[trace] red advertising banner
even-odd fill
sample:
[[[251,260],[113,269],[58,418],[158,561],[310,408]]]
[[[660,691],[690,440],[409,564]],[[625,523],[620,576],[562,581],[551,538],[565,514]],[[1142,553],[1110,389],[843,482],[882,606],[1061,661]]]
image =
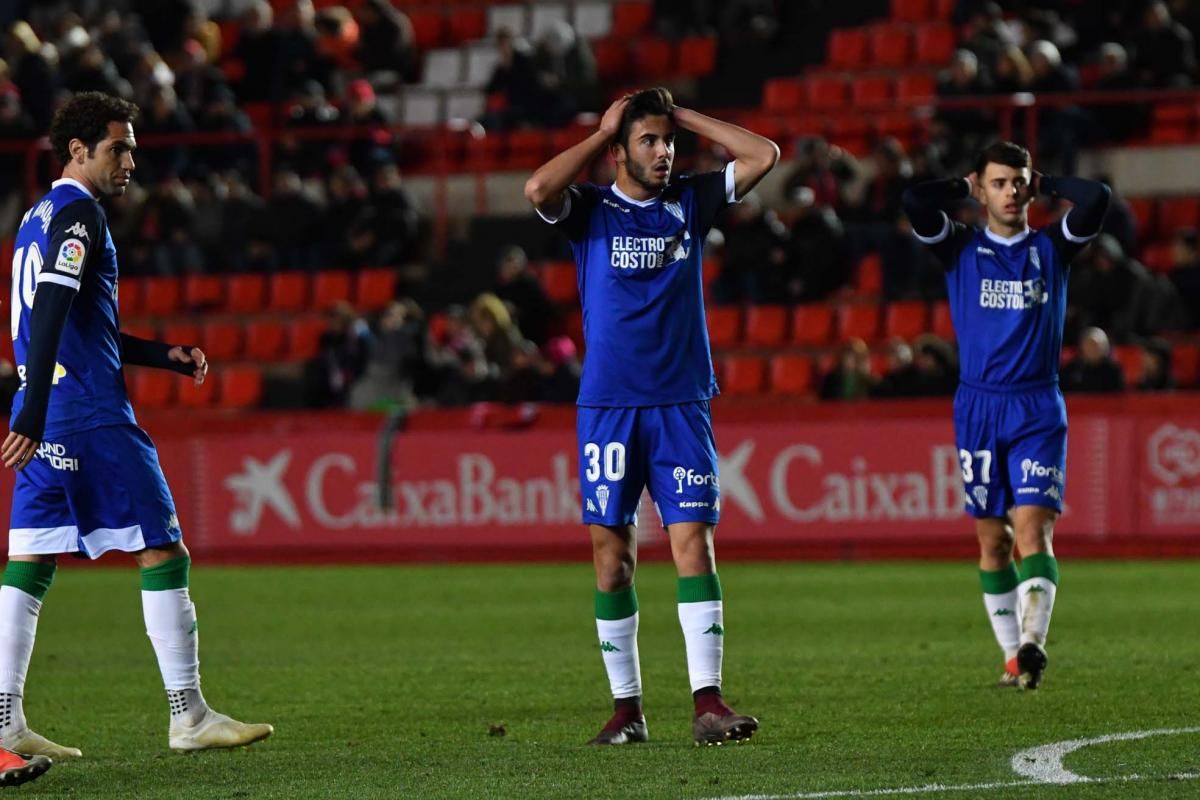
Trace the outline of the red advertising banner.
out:
[[[563,427],[525,430],[414,430],[396,437],[391,460],[391,509],[378,505],[378,434],[368,426],[280,425],[263,432],[161,433],[159,455],[176,500],[188,543],[196,553],[259,560],[323,557],[361,560],[396,557],[454,559],[589,557],[588,539],[581,526],[575,433]],[[962,555],[974,549],[973,521],[965,514],[960,462],[946,414],[871,420],[717,422],[721,500],[720,549],[724,555]],[[1181,413],[1143,415],[1089,412],[1071,416],[1065,513],[1056,530],[1066,542],[1178,542],[1200,530],[1200,415]],[[652,504],[645,502],[639,536],[651,551],[664,541]],[[10,501],[11,472],[0,486],[0,509]]]

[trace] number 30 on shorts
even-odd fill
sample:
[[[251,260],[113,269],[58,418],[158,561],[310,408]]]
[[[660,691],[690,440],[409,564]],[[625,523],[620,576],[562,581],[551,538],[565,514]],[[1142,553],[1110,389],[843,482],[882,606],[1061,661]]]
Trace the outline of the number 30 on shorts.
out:
[[[625,449],[623,444],[619,442],[610,442],[602,448],[595,443],[587,442],[583,450],[587,465],[585,476],[589,482],[598,481],[601,475],[601,456],[603,451],[603,470],[604,478],[609,481],[620,481],[625,475]]]
[[[965,449],[960,449],[959,453],[964,483],[972,483],[975,479],[975,461],[979,463],[980,482],[984,484],[990,483],[991,474],[992,452],[988,450],[980,450],[973,453]]]

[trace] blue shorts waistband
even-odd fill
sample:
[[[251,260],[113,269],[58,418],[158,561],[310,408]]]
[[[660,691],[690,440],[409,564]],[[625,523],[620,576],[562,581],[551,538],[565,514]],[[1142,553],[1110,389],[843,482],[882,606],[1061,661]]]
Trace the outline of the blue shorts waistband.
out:
[[[959,384],[973,390],[994,393],[1008,394],[1035,391],[1058,387],[1058,377],[1056,375],[1050,378],[1023,382],[998,384],[975,381],[960,376]]]

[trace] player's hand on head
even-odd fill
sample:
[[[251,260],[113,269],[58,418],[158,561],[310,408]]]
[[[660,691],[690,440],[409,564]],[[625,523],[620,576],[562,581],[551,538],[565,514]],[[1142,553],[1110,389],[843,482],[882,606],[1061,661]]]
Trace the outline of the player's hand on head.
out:
[[[196,347],[186,348],[177,345],[168,352],[168,357],[173,361],[184,363],[194,364],[193,378],[197,386],[203,384],[208,372],[208,363],[202,350]]]
[[[40,443],[14,431],[10,431],[0,449],[0,454],[3,458],[5,467],[19,470],[24,468],[35,456]]]
[[[622,116],[630,100],[630,95],[625,95],[610,105],[602,117],[599,126],[600,131],[611,137],[615,137],[620,128]]]

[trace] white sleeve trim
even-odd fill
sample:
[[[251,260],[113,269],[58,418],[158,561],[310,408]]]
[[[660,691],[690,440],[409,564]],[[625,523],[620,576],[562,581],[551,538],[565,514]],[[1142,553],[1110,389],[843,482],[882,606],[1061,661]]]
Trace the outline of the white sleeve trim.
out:
[[[52,272],[43,271],[38,273],[36,282],[39,286],[43,283],[53,283],[69,287],[77,291],[81,289],[81,283],[78,279]]]
[[[572,208],[572,192],[569,187],[564,193],[564,202],[562,210],[556,215],[552,216],[546,213],[540,207],[535,207],[535,211],[541,219],[550,224],[556,224],[569,216]]]
[[[736,196],[736,179],[735,175],[736,161],[729,161],[724,169],[725,177],[725,182],[726,202],[731,204],[740,203],[741,199]]]
[[[1061,223],[1063,235],[1068,241],[1081,244],[1089,242],[1099,234],[1099,231],[1089,236],[1080,237],[1072,234],[1067,225],[1067,219],[1072,211],[1068,211],[1063,217]]]
[[[940,232],[936,235],[932,237],[926,237],[921,235],[914,230],[913,233],[916,239],[922,243],[928,245],[937,244],[947,239],[950,234],[951,226],[949,216],[942,210],[943,226]]]

